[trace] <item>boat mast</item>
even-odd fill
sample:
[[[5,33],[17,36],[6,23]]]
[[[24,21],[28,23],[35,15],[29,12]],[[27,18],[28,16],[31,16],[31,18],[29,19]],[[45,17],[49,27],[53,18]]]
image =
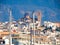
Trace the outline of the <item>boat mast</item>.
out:
[[[33,12],[33,26],[34,34],[33,45],[35,42],[35,12]]]
[[[12,18],[12,11],[10,9],[9,14],[10,12],[9,24],[9,45],[12,45],[12,39],[11,34],[11,30]]]

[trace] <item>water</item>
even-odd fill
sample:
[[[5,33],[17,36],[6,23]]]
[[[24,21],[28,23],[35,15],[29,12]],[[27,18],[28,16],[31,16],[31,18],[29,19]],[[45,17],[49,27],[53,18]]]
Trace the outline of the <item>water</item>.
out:
[[[18,43],[17,39],[12,39],[12,43],[15,45],[19,45],[19,41]]]

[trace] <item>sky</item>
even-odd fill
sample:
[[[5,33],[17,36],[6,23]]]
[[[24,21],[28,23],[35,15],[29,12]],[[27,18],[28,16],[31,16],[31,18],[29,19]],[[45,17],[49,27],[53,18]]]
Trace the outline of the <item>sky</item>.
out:
[[[37,10],[41,11],[42,15],[42,21],[47,21],[56,22],[60,22],[60,0],[0,0],[0,21],[8,21],[9,19],[9,8],[12,12],[12,14],[13,20],[17,20],[23,17],[25,12],[29,12],[31,17],[32,17],[32,12],[35,11],[39,11]]]

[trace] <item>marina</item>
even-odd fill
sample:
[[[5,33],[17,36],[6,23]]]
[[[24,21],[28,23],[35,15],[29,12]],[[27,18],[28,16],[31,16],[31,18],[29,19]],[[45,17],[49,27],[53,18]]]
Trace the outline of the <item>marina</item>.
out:
[[[60,1],[58,0],[2,0],[4,1],[0,0],[0,45],[60,45]]]
[[[6,27],[4,28],[4,26],[2,25],[3,23],[0,24],[0,36],[2,38],[2,41],[0,43],[2,43],[3,40],[8,39],[8,41],[9,43],[8,43],[9,45],[60,45],[60,31],[57,31],[57,27],[59,28],[60,27],[60,23],[58,23],[59,25],[56,25],[55,23],[49,22],[46,21],[44,22],[44,26],[43,26],[40,24],[41,23],[41,15],[40,12],[37,12],[37,16],[38,17],[37,20],[34,18],[34,15],[32,19],[30,18],[29,14],[27,13],[25,15],[26,15],[24,20],[23,20],[22,19],[17,22],[16,21],[14,22],[11,20],[11,16],[12,14],[10,14],[10,23],[7,22],[7,23],[4,24],[8,24],[7,26],[9,26],[9,28]],[[33,16],[35,13],[33,13]],[[17,23],[19,24],[17,25]],[[8,38],[6,38],[7,36]],[[40,17],[39,16],[40,16]],[[24,21],[25,20],[25,21]],[[31,21],[32,20],[32,21]],[[9,25],[10,25],[10,26]],[[60,29],[59,30],[60,30]]]

